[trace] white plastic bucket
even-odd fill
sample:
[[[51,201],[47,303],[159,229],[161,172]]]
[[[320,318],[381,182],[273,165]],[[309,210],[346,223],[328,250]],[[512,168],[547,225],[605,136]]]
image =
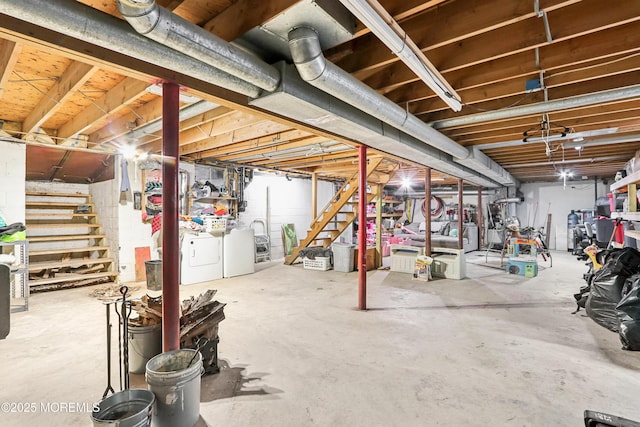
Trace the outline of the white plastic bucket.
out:
[[[140,389],[129,389],[115,393],[99,402],[98,406],[98,410],[92,413],[91,417],[94,427],[147,427],[151,425],[153,406],[155,398],[154,394],[148,390]]]
[[[153,417],[153,427],[190,427],[195,425],[199,419],[201,375],[204,371],[201,352],[191,349],[181,349],[159,354],[151,359],[146,366],[146,381],[156,398],[156,407]]]
[[[162,352],[162,334],[161,325],[143,326],[128,325],[129,361],[129,372],[136,374],[141,374],[145,373],[146,365],[149,360]]]

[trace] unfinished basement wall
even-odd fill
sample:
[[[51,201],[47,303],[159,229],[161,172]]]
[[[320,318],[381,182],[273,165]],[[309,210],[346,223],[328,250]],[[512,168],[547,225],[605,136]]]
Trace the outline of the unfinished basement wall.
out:
[[[8,224],[19,222],[25,223],[25,187],[26,165],[26,145],[22,143],[9,142],[0,140],[0,151],[2,154],[0,161],[0,213]]]
[[[113,183],[111,191],[112,204],[117,210],[117,222],[118,260],[120,279],[123,283],[136,281],[135,270],[135,249],[149,247],[151,259],[160,259],[161,255],[157,250],[157,244],[152,240],[151,223],[143,221],[142,216],[143,211],[134,208],[134,192],[144,193],[144,185],[142,177],[142,172],[133,161],[128,161],[127,168],[130,186],[129,191],[121,192],[122,172],[121,161],[116,161],[116,178]],[[193,183],[195,168],[193,164],[181,162],[180,169],[186,171],[189,175],[189,186]]]
[[[98,216],[98,220],[101,225],[102,232],[106,237],[106,244],[109,248],[109,255],[114,261],[114,270],[118,271],[119,259],[119,220],[117,187],[118,183],[117,179],[113,179],[97,183],[89,184],[89,192],[92,196],[95,212]]]
[[[284,257],[284,252],[281,233],[282,224],[291,223],[295,225],[298,241],[304,238],[312,220],[311,209],[311,178],[293,178],[289,181],[285,176],[255,171],[253,180],[245,187],[245,200],[247,204],[245,212],[240,213],[240,225],[248,227],[254,219],[263,219],[266,223],[267,215],[267,191],[269,195],[270,212],[270,225],[271,259],[280,259]],[[335,193],[333,182],[318,180],[318,198],[317,205],[319,211],[324,207]],[[256,225],[256,234],[264,234],[260,225]]]
[[[520,190],[524,196],[524,202],[516,205],[516,213],[522,225],[530,225],[537,228],[545,226],[548,212],[552,215],[549,242],[550,249],[566,251],[568,246],[567,241],[567,217],[571,210],[594,209],[596,194],[596,184],[594,180],[585,181],[567,182],[566,188],[562,182],[554,183],[529,183],[521,185]],[[598,179],[597,188],[598,198],[609,192],[609,186],[604,184]]]

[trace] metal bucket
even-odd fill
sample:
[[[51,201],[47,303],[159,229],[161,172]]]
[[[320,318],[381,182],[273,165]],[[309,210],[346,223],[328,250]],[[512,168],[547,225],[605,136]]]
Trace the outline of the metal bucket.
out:
[[[129,362],[129,372],[136,374],[141,374],[145,373],[146,365],[149,360],[162,352],[162,332],[161,325],[145,326],[139,326],[128,324]]]
[[[151,359],[146,366],[146,380],[149,387],[156,397],[156,407],[153,418],[153,427],[190,427],[195,425],[199,419],[200,405],[200,392],[201,376],[204,371],[201,352],[191,349],[181,349],[159,354]]]
[[[98,405],[98,410],[92,413],[91,417],[94,427],[147,427],[151,425],[152,414],[155,397],[151,391],[142,389],[130,389],[118,392],[102,400]]]

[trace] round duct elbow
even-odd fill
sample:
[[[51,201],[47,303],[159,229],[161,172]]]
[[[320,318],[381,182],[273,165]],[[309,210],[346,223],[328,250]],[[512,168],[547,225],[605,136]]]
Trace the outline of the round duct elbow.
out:
[[[289,45],[293,60],[300,75],[306,81],[312,81],[322,76],[326,68],[326,61],[323,55],[318,34],[312,27],[301,26],[291,30],[288,35]]]
[[[117,2],[119,11],[122,15],[138,33],[145,35],[154,30],[160,19],[160,9],[154,0],[118,0]]]

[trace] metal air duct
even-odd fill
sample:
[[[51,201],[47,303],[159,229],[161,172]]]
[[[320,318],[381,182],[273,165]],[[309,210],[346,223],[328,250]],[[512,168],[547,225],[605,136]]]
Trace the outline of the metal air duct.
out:
[[[526,115],[542,113],[548,113],[562,109],[575,108],[619,100],[640,97],[640,85],[635,85],[622,88],[602,91],[590,94],[565,98],[517,107],[508,108],[500,110],[468,115],[462,117],[442,120],[430,124],[436,129],[455,127],[462,126],[487,121],[505,119]]]
[[[212,82],[221,87],[252,97],[259,96],[260,88],[239,78],[147,38],[132,30],[130,25],[117,18],[74,0],[22,0],[20,1],[0,1],[0,13],[8,15],[20,20],[29,22],[59,33],[100,46],[106,46],[113,51],[191,76],[206,82]]]
[[[360,141],[373,148],[438,170],[445,173],[459,177],[474,184],[489,188],[500,187],[499,183],[488,178],[469,168],[454,162],[451,156],[430,146],[374,117],[304,82],[291,66],[281,62],[277,65],[281,75],[281,83],[277,90],[250,101],[250,105],[288,117],[355,141]]]
[[[268,91],[276,90],[280,77],[277,71],[272,66],[223,40],[200,27],[159,6],[155,0],[118,0],[118,6],[121,13],[136,31],[145,36],[237,77],[243,80]]]
[[[453,156],[454,160],[478,171],[491,179],[508,186],[516,185],[517,181],[505,170],[491,159],[475,150],[471,153],[465,148],[436,130],[375,91],[325,59],[323,55],[318,36],[315,30],[309,27],[299,27],[292,30],[289,34],[289,43],[295,65],[302,78],[314,86],[398,129],[429,145]]]
[[[324,91],[397,128],[418,139],[426,142],[430,145],[457,158],[464,158],[468,156],[468,150],[429,126],[419,119],[404,110],[387,98],[377,93],[367,86],[324,58],[319,41],[319,37],[315,30],[309,27],[299,27],[292,30],[289,34],[289,44],[294,62],[302,78],[314,86]]]

